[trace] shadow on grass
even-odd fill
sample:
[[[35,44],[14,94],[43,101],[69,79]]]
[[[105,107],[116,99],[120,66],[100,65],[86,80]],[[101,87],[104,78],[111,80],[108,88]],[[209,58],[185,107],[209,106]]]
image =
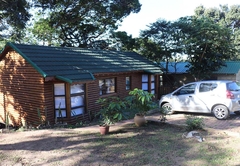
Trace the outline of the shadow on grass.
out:
[[[0,140],[0,161],[3,165],[12,160],[16,163],[35,165],[63,165],[67,166],[78,165],[110,165],[114,166],[121,165],[200,165],[211,165],[213,157],[216,163],[224,164],[225,160],[230,156],[227,151],[207,142],[200,143],[194,140],[184,139],[182,137],[183,132],[185,132],[185,128],[181,126],[153,121],[149,121],[144,127],[137,127],[133,124],[127,124],[120,129],[111,131],[109,135],[101,135],[97,133],[89,133],[86,131],[67,130],[63,131],[48,130],[48,132],[43,131],[40,135],[33,132],[26,136],[18,137],[18,133],[12,135],[12,138],[5,138]],[[216,139],[222,141],[226,138],[219,135]],[[217,149],[213,151],[209,151],[209,147]],[[204,132],[206,136],[211,134]],[[12,140],[14,136],[18,140]],[[17,155],[18,158],[14,160]]]

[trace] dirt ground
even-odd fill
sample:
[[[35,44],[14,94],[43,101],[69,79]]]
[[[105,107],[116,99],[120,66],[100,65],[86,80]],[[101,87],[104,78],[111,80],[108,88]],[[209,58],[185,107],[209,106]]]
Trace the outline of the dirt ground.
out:
[[[26,166],[30,165],[39,166],[55,166],[59,165],[64,166],[75,166],[79,165],[88,166],[97,166],[114,165],[129,165],[118,160],[115,159],[119,157],[114,154],[109,155],[104,153],[104,147],[99,148],[92,145],[92,143],[97,141],[104,142],[104,141],[109,142],[104,138],[106,137],[99,134],[99,130],[97,126],[91,126],[93,127],[88,127],[73,129],[67,129],[63,128],[55,129],[48,129],[29,131],[20,132],[4,133],[0,133],[0,166]],[[221,144],[221,147],[237,146],[239,153],[240,151],[240,144],[233,144],[237,142],[231,142],[231,140],[239,139],[239,135],[227,135],[222,132],[221,139],[224,137],[225,140],[230,140],[225,144]],[[127,132],[131,134],[136,130],[125,129],[125,133],[118,134],[118,132],[114,133],[114,131],[122,130],[123,124],[119,124],[111,127],[111,131],[115,138],[124,138]],[[208,136],[209,140],[218,141],[219,138],[216,138],[213,133],[219,134],[219,130],[212,129],[211,132],[212,137]],[[149,131],[140,131],[142,132],[136,131],[135,135],[142,135],[144,132],[146,137],[156,131],[147,130]],[[108,159],[103,161],[102,162],[101,158],[109,157]],[[177,158],[180,162],[183,159]],[[128,123],[129,124],[133,123],[130,120]],[[160,128],[157,132],[161,131]],[[119,163],[115,163],[116,160]]]

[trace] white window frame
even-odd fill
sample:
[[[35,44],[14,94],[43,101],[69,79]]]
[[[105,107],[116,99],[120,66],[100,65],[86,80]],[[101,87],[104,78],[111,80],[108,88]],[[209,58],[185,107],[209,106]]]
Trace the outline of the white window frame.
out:
[[[85,108],[85,84],[74,84],[70,86],[70,97],[71,101],[70,99],[71,105],[71,116],[75,116],[79,115],[84,114]]]
[[[55,113],[55,117],[60,118],[60,117],[63,118],[67,117],[66,100],[66,95],[65,84],[63,83],[57,83],[55,84],[54,85],[54,99],[55,107],[54,105]]]

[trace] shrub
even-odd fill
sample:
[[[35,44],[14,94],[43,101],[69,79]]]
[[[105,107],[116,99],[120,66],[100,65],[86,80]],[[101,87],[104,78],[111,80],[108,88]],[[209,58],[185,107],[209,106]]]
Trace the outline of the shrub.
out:
[[[155,95],[141,89],[135,88],[135,89],[129,92],[129,96],[124,99],[128,102],[127,104],[131,111],[136,112],[139,114],[144,115],[149,111],[158,107],[158,106],[153,100],[154,96]]]
[[[205,125],[203,120],[204,120],[203,118],[191,115],[189,116],[187,116],[186,123],[187,127],[185,128],[189,131],[194,130],[203,129],[204,125]]]

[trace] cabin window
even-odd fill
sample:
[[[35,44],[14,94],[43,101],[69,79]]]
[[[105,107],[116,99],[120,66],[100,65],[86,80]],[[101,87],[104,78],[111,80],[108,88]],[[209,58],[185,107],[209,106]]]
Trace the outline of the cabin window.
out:
[[[55,117],[66,117],[66,104],[65,93],[66,95],[65,90],[65,85],[64,83],[60,83],[58,84],[54,84],[54,91],[55,107]]]
[[[153,75],[151,75],[151,93],[154,94],[155,94],[155,76]]]
[[[83,114],[85,110],[85,84],[74,84],[76,85],[71,85],[70,89],[71,103],[71,116],[74,116]]]
[[[69,105],[71,106],[71,116],[74,116],[83,114],[85,110],[85,84],[75,84],[71,85],[62,83],[56,83],[58,84],[54,84],[54,91],[55,109],[55,117],[60,118],[60,117],[64,118],[67,117],[67,108],[66,106]],[[65,97],[68,96],[69,96],[70,93],[70,98]],[[66,91],[66,89],[70,89],[71,90]],[[68,85],[68,88],[66,88],[66,85]],[[68,103],[70,104],[65,104]]]
[[[126,90],[130,90],[131,88],[131,78],[130,77],[126,77]]]
[[[115,78],[109,78],[105,79],[100,79],[99,81],[100,95],[111,94],[111,93],[115,93]]]
[[[143,74],[142,77],[142,90],[147,91],[148,91],[148,75],[147,74]]]
[[[155,94],[155,77],[156,76],[152,75],[143,74],[142,77],[142,90],[150,92],[153,94]]]

